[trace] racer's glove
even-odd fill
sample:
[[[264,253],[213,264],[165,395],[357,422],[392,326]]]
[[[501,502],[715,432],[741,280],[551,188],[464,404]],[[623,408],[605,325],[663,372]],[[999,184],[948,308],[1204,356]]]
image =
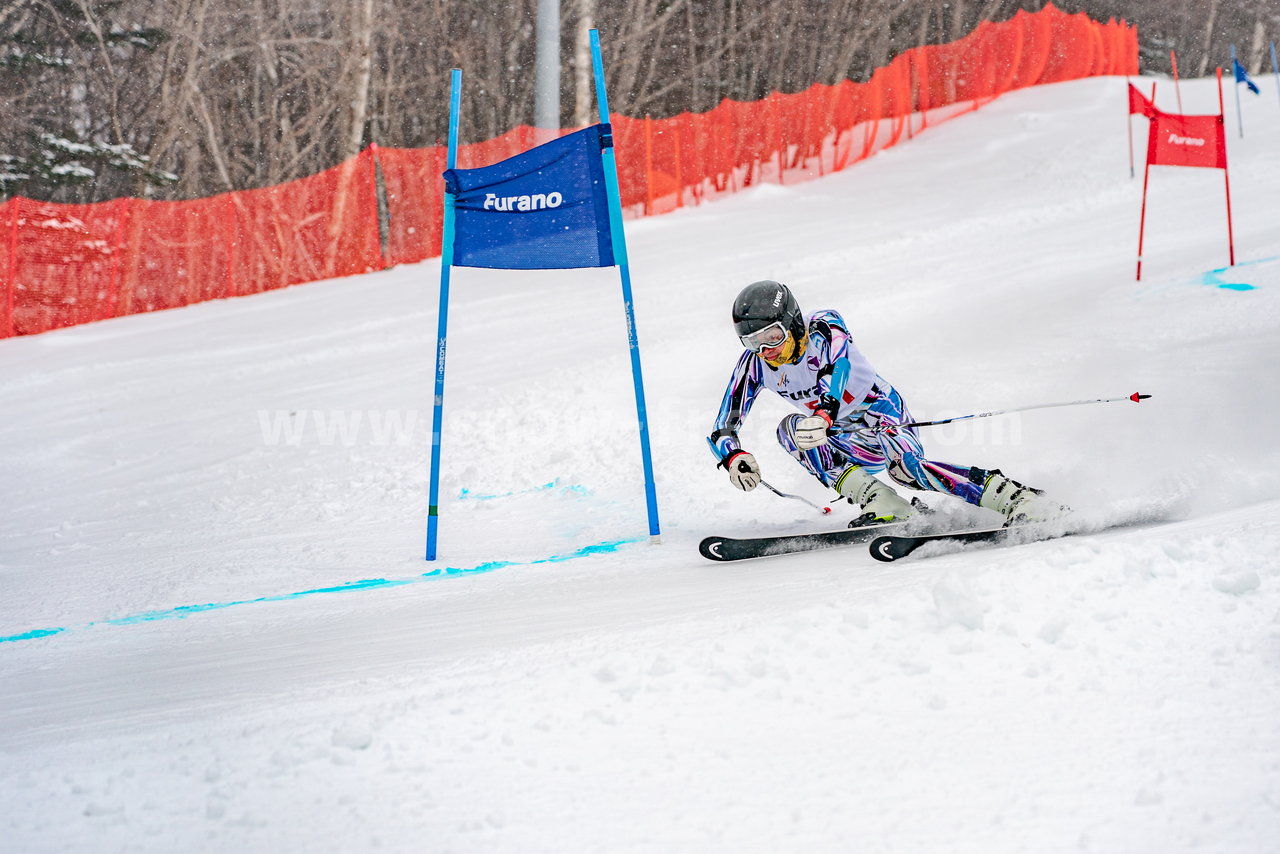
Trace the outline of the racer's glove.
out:
[[[831,417],[825,410],[819,409],[813,415],[800,419],[796,424],[794,431],[796,446],[803,451],[818,447],[825,444],[828,440],[828,431],[833,422]]]
[[[725,467],[734,486],[744,491],[750,491],[757,487],[761,481],[761,471],[753,455],[739,449],[720,463]]]

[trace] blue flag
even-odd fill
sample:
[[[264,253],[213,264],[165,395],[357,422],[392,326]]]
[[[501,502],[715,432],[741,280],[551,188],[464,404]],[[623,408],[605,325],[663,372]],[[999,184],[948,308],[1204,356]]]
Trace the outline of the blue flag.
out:
[[[457,266],[509,269],[564,269],[615,265],[602,156],[603,146],[613,144],[609,125],[596,125],[562,137],[492,165],[474,169],[452,169],[443,173],[447,192],[454,196],[455,218],[453,264]]]
[[[1256,83],[1250,79],[1244,68],[1237,59],[1233,59],[1233,70],[1236,83],[1245,83],[1249,90],[1255,94],[1260,94],[1260,90]]]

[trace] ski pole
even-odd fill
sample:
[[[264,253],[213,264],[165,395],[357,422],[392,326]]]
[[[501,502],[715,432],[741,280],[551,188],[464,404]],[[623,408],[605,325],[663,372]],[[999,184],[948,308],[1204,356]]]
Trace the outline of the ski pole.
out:
[[[824,515],[829,515],[832,511],[830,507],[818,504],[800,495],[785,493],[777,489],[766,481],[762,479],[760,484],[779,497],[801,501],[819,511]]]
[[[829,515],[832,511],[829,506],[821,505],[802,496],[793,494],[785,493],[777,489],[766,481],[761,479],[760,484],[776,495],[783,498],[801,501],[819,511],[824,515]],[[707,438],[707,442],[713,453],[718,454],[716,447],[710,438]]]
[[[895,424],[890,424],[874,428],[875,432],[881,432],[901,428],[909,428],[940,425],[964,420],[994,416],[1032,410],[1073,406],[1117,402],[1128,400],[1136,403],[1149,398],[1153,395],[1136,393],[1126,396],[1102,399],[1092,399],[1025,406],[959,416],[951,418]]]

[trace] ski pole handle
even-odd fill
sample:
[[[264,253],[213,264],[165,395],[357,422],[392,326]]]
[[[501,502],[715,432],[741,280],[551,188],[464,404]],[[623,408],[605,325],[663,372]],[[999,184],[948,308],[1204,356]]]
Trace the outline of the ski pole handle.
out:
[[[1126,401],[1139,402],[1151,398],[1151,394],[1136,393],[1126,396],[1102,399],[1092,399],[1025,406],[959,416],[951,418],[886,425],[873,428],[877,432],[902,428],[909,428],[940,425],[964,420],[1008,414],[1018,412],[1042,409]]]
[[[824,515],[828,515],[832,512],[831,507],[816,503],[800,495],[785,493],[777,489],[766,481],[762,479],[760,484],[776,495],[783,498],[801,501],[817,510]]]

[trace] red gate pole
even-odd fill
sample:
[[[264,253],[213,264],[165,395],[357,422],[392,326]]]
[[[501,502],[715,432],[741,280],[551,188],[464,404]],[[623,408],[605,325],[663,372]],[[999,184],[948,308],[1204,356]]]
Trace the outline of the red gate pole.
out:
[[[1224,167],[1224,180],[1226,192],[1227,218],[1229,245],[1229,266],[1235,266],[1234,244],[1232,224],[1231,203],[1228,170]]]
[[[1216,72],[1220,100],[1219,129],[1219,141],[1223,145],[1224,181],[1226,193],[1227,219],[1229,246],[1229,258],[1230,266],[1235,266],[1234,247],[1229,180],[1228,162],[1226,157],[1225,144],[1226,135],[1224,129],[1225,116],[1222,86],[1222,71],[1219,67]]]
[[[1135,177],[1135,171],[1133,151],[1132,114],[1131,109],[1127,114],[1126,120],[1128,135],[1129,160],[1131,180]],[[1127,76],[1126,79],[1126,109],[1129,110],[1128,104],[1131,100],[1129,93],[1128,87],[1132,85]]]
[[[1143,257],[1143,250],[1145,223],[1145,212],[1147,197],[1147,193],[1149,170],[1149,160],[1144,168],[1144,179],[1141,210],[1137,260],[1136,280],[1140,282]]]
[[[1149,140],[1147,154],[1145,158],[1143,187],[1137,259],[1136,281],[1140,281],[1142,265],[1145,228],[1145,214],[1150,164],[1151,136],[1155,131],[1155,123],[1152,119],[1149,130]],[[1152,93],[1152,102],[1154,105],[1155,85],[1153,82]]]
[[[1176,55],[1175,51],[1171,49],[1170,54],[1172,70],[1179,109],[1179,113],[1184,113],[1180,91],[1180,83]]]

